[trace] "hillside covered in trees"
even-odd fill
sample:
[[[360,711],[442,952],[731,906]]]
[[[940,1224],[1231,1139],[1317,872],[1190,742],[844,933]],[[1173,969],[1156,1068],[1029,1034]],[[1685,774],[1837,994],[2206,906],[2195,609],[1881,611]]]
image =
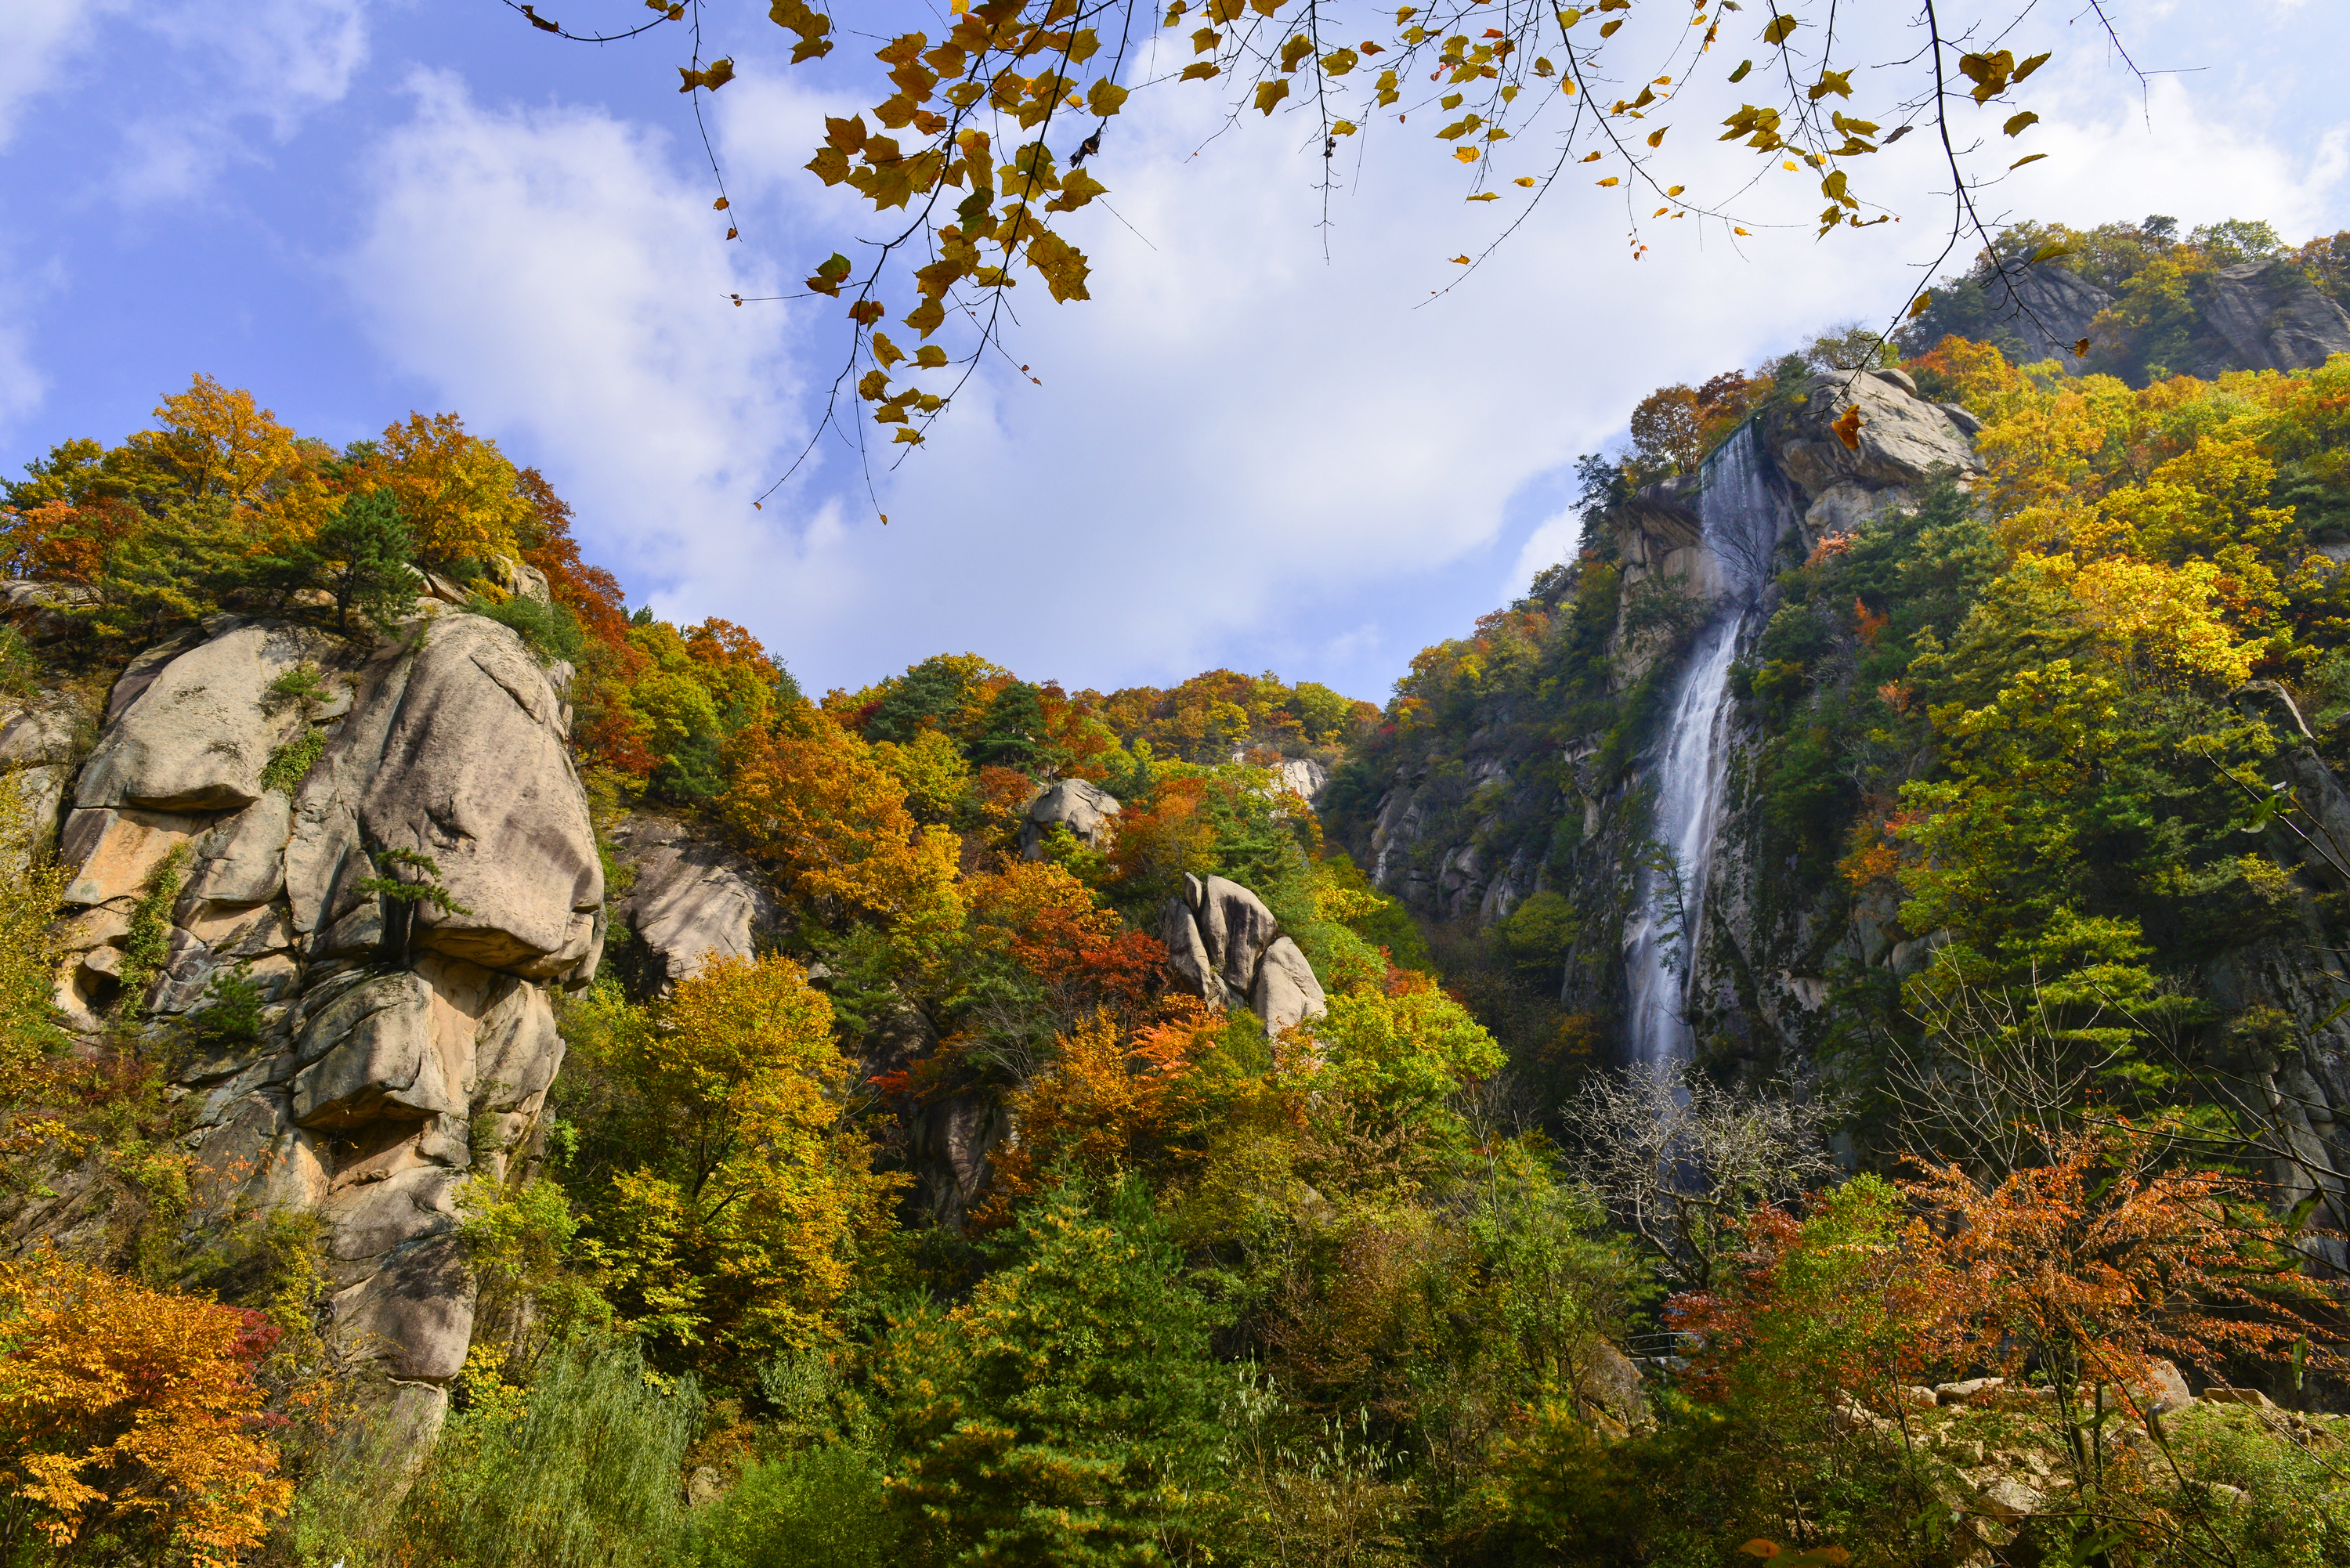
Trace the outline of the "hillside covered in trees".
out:
[[[1585,545],[1462,638],[1422,650],[1381,710],[1312,683],[1211,670],[1168,690],[1074,691],[958,653],[817,699],[743,628],[662,622],[581,556],[565,502],[452,415],[415,416],[337,452],[202,376],[125,441],[59,446],[7,487],[0,809],[0,1549],[12,1563],[704,1565],[1207,1563],[2334,1563],[2350,1560],[2341,1312],[2350,1090],[2350,357],[2331,241],[2288,252],[2259,223],[2176,235],[2156,220],[2125,230],[2020,229],[1887,343],[1856,328],[1641,403],[1627,456],[1584,460]],[[2014,294],[2085,309],[2064,357],[2031,353]],[[2258,364],[2220,316],[2262,290]]]

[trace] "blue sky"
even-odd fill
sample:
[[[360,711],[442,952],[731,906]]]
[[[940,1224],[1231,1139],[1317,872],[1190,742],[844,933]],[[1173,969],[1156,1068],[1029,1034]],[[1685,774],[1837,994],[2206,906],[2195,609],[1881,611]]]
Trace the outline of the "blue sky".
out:
[[[837,447],[758,512],[749,506],[802,443],[842,348],[832,305],[730,306],[727,294],[771,295],[863,232],[853,211],[800,171],[822,114],[858,103],[859,58],[824,77],[786,71],[763,5],[712,3],[711,42],[743,72],[710,107],[743,241],[725,245],[669,36],[598,49],[547,40],[493,0],[5,0],[0,29],[0,459],[12,468],[70,435],[120,438],[197,369],[249,388],[295,428],[340,443],[416,409],[451,410],[550,476],[577,510],[587,550],[664,615],[747,623],[811,685],[859,684],[934,651],[971,649],[1070,686],[1164,682],[1216,664],[1321,680],[1376,701],[1422,644],[1462,630],[1572,543],[1567,473],[1650,387],[1758,362],[1826,324],[1898,308],[1940,217],[1927,162],[1888,161],[1906,222],[1815,246],[1805,229],[1765,234],[1739,254],[1677,230],[1629,260],[1620,205],[1563,191],[1471,285],[1419,307],[1494,223],[1427,141],[1378,144],[1337,204],[1326,262],[1312,164],[1280,120],[1217,139],[1208,95],[1139,94],[1096,167],[1120,217],[1087,213],[1097,299],[1064,307],[1025,298],[1014,349],[1041,378],[982,377],[912,461],[879,475],[885,529]],[[2037,163],[1998,192],[2002,211],[2062,219],[2270,217],[2290,238],[2350,226],[2350,113],[2332,82],[2350,48],[2350,9],[2321,0],[2240,0],[2216,36],[2210,6],[2124,3],[2117,12],[2141,64],[2191,69],[2157,79],[2150,103],[2070,12],[2033,13],[2019,36],[2060,50],[2035,98]],[[567,0],[544,8],[575,26],[645,14],[628,0]],[[845,27],[920,6],[837,7]],[[1903,52],[1888,9],[1880,59]]]

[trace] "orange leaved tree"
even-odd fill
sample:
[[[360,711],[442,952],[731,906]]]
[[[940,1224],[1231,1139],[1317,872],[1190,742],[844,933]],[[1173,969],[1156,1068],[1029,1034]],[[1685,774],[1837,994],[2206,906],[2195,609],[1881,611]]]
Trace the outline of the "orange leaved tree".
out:
[[[1098,906],[1086,886],[1063,867],[1049,862],[1009,861],[1000,872],[977,874],[964,882],[975,932],[1001,943],[1009,955],[1044,985],[1060,1028],[1071,1027],[1100,1008],[1130,1026],[1154,1012],[1164,1012],[1170,999],[1153,996],[1163,971],[1166,949],[1155,937],[1125,928],[1116,911]]]
[[[728,747],[734,783],[724,807],[727,820],[750,853],[773,867],[794,891],[806,897],[834,899],[852,911],[890,921],[938,915],[951,922],[962,914],[954,884],[960,853],[955,836],[944,827],[920,827],[908,807],[905,784],[871,755],[868,744],[818,709],[798,703],[787,709],[772,727],[746,730]]]
[[[253,1368],[277,1334],[263,1316],[144,1287],[99,1269],[44,1253],[0,1266],[0,1551],[10,1562],[36,1536],[55,1548],[79,1548],[109,1561],[229,1565],[259,1542],[290,1500]]]
[[[2158,1134],[2125,1124],[2054,1133],[2045,1139],[2045,1163],[2015,1169],[1993,1183],[1980,1182],[1955,1165],[1931,1166],[1902,1187],[1928,1218],[1912,1230],[1912,1244],[1929,1253],[1946,1313],[1950,1359],[2016,1376],[2037,1372],[2083,1486],[2100,1480],[2107,1459],[2101,1428],[2116,1408],[2143,1421],[2156,1357],[2168,1357],[2213,1373],[2227,1360],[2281,1357],[2317,1332],[2302,1314],[2324,1287],[2301,1274],[2302,1257],[2247,1182],[2217,1170],[2167,1168]]]
[[[1007,1219],[1013,1205],[1046,1187],[1064,1165],[1092,1179],[1106,1180],[1165,1157],[1173,1139],[1191,1127],[1204,1090],[1194,1071],[1198,1057],[1217,1040],[1217,1024],[1196,1013],[1188,1019],[1160,1023],[1128,1034],[1106,1007],[1058,1039],[1051,1064],[1008,1096],[1021,1135],[992,1157],[997,1190],[990,1212]]]

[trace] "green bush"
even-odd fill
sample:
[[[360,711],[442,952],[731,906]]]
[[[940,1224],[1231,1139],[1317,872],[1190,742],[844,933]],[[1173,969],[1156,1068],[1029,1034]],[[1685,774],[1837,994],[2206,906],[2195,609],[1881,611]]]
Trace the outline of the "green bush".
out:
[[[701,1424],[702,1398],[691,1377],[668,1382],[653,1376],[633,1343],[576,1344],[549,1354],[527,1388],[469,1373],[460,1388],[468,1407],[452,1414],[411,1490],[390,1511],[381,1506],[388,1457],[364,1437],[379,1424],[357,1423],[360,1435],[303,1487],[296,1504],[295,1537],[306,1563],[434,1564],[436,1568],[654,1568],[676,1562],[686,1533],[681,1480],[685,1454]]]
[[[324,729],[316,725],[307,725],[300,735],[282,744],[274,750],[262,773],[261,782],[265,789],[273,790],[291,797],[322,754],[328,736]]]
[[[901,1560],[908,1532],[904,1518],[892,1511],[879,1460],[858,1448],[830,1444],[784,1455],[750,1465],[733,1491],[705,1508],[694,1521],[682,1561],[698,1568],[878,1568]]]
[[[897,1320],[879,1349],[875,1376],[909,1451],[898,1471],[908,1502],[920,1509],[942,1560],[955,1563],[1120,1564],[1158,1561],[1165,1543],[1190,1538],[1222,1443],[1213,1420],[1218,1374],[1209,1337],[1221,1314],[1180,1277],[1180,1261],[1142,1182],[1131,1179],[1104,1194],[1097,1214],[1092,1193],[1074,1179],[1021,1210],[999,1266],[953,1314],[920,1307]]]
[[[466,607],[473,613],[515,630],[545,664],[559,661],[577,662],[585,640],[575,616],[562,605],[548,606],[519,593],[497,602],[478,595]]]
[[[2312,1568],[2350,1562],[2350,1482],[2337,1462],[2280,1436],[2251,1411],[2202,1404],[2172,1419],[2175,1451],[2191,1480],[2180,1494],[2162,1500],[2191,1542],[2207,1551],[2213,1543],[2207,1531],[2219,1536],[2241,1568]],[[2216,1487],[2234,1488],[2239,1496],[2215,1490]]]
[[[1494,927],[1494,940],[1499,951],[1515,970],[1528,977],[1551,978],[1560,970],[1579,931],[1582,920],[1572,900],[1557,890],[1544,890],[1530,896]]]

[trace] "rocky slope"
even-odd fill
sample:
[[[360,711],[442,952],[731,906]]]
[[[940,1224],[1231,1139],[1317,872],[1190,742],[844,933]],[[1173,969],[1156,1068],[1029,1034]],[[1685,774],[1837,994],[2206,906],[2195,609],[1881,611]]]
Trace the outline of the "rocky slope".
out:
[[[749,957],[777,946],[784,912],[762,872],[688,817],[641,808],[612,824],[608,846],[620,885],[610,889],[570,742],[567,666],[546,667],[514,630],[463,607],[454,588],[418,605],[394,636],[343,638],[307,624],[224,615],[135,659],[97,694],[59,688],[0,715],[0,770],[57,846],[68,878],[57,1002],[82,1052],[96,1061],[106,1036],[167,1062],[175,1132],[192,1158],[182,1241],[200,1248],[273,1214],[314,1217],[331,1292],[325,1334],[346,1360],[380,1372],[391,1430],[420,1445],[437,1428],[473,1336],[475,1291],[458,1235],[463,1186],[477,1176],[501,1181],[543,1157],[547,1096],[564,1061],[553,993],[590,983],[605,953],[608,918],[624,985],[641,997],[663,992],[715,960]],[[1280,1027],[1322,1012],[1324,996],[1309,964],[1249,889],[1212,877],[1169,907],[1162,925],[1183,939],[1172,978],[1216,1005],[1253,1005]],[[914,1209],[957,1221],[987,1189],[990,1149],[1011,1131],[995,1092],[976,1088],[920,1109],[899,1154],[919,1179]],[[88,1165],[7,1216],[11,1241],[101,1250],[110,1242],[114,1189]],[[1114,833],[1118,803],[1084,781],[1063,781],[1033,801],[1022,843],[1033,857],[1055,828],[1101,849]],[[936,1048],[936,1031],[910,1006],[863,1036],[866,1074],[892,1072]],[[208,1010],[240,992],[257,1004],[247,1027],[223,1029]],[[19,615],[42,614],[35,589]]]
[[[546,1096],[564,1056],[549,992],[590,980],[602,945],[604,882],[586,800],[567,747],[567,670],[546,668],[505,626],[428,599],[397,639],[348,640],[306,626],[224,616],[132,661],[107,694],[95,745],[79,763],[59,709],[36,705],[0,735],[26,797],[60,804],[59,856],[71,873],[59,1005],[82,1035],[134,1026],[160,1042],[224,979],[252,984],[262,1005],[252,1038],[201,1033],[170,1074],[192,1161],[189,1233],[217,1235],[270,1210],[317,1215],[332,1292],[329,1340],[389,1377],[399,1419],[419,1434],[435,1427],[470,1342],[473,1293],[456,1241],[459,1189],[476,1172],[497,1178],[536,1150]],[[18,1240],[47,1235],[68,1246],[106,1225],[101,1186],[68,1180],[14,1217]],[[140,963],[140,922],[162,923],[164,958],[151,975]],[[120,1007],[126,981],[139,988],[140,1025]]]

